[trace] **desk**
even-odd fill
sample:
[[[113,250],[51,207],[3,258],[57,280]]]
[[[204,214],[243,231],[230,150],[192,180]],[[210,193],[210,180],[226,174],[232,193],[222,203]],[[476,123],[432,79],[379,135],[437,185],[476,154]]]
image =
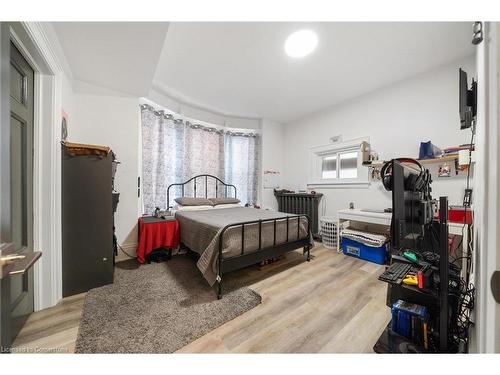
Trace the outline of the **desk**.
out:
[[[158,219],[150,217],[141,217],[139,220],[139,242],[137,250],[137,259],[140,264],[144,263],[148,254],[159,248],[175,249],[179,247],[180,239],[180,227],[179,223],[176,219],[172,220]]]

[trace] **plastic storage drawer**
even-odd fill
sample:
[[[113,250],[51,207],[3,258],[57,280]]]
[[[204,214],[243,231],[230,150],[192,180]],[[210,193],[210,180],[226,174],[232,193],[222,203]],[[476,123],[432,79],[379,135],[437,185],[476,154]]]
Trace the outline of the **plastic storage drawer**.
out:
[[[341,238],[342,251],[345,255],[349,255],[355,257],[369,261],[379,264],[385,264],[386,258],[386,253],[387,249],[385,244],[379,247],[373,247],[369,246],[357,241],[347,238]]]

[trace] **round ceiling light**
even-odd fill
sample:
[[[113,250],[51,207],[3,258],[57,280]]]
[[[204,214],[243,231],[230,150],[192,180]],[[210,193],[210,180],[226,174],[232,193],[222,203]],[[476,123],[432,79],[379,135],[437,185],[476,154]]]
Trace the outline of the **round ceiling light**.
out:
[[[298,58],[303,57],[311,53],[316,47],[318,43],[318,39],[317,35],[314,31],[308,30],[300,30],[293,33],[286,39],[284,47],[285,51],[287,55],[294,58]]]

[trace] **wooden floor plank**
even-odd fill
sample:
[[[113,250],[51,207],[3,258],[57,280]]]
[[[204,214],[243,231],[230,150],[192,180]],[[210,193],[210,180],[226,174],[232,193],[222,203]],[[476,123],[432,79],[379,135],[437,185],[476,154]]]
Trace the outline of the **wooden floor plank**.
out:
[[[376,280],[384,267],[343,255],[318,245],[312,251],[313,261],[305,262],[301,251],[289,253],[285,258],[261,267],[251,267],[238,271],[233,276],[262,295],[262,303],[255,308],[237,317],[182,348],[177,352],[186,353],[270,352],[277,353],[297,353],[372,352],[371,348],[390,319],[389,309],[385,305],[386,284]],[[14,342],[14,346],[20,349],[37,351],[41,348],[50,351],[59,347],[61,352],[73,352],[85,294],[65,298],[58,306],[32,314]]]
[[[378,290],[358,313],[353,316],[332,339],[323,345],[319,352],[326,353],[343,353],[372,352],[373,343],[377,340],[390,319],[390,312],[389,308],[383,309],[379,307],[385,303],[386,290]]]

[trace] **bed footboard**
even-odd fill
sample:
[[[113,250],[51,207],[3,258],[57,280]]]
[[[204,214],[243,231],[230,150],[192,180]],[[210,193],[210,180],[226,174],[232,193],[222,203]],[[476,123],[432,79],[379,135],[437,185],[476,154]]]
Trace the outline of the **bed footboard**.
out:
[[[225,273],[252,265],[287,252],[303,247],[305,255],[307,253],[307,261],[310,261],[310,251],[312,239],[310,221],[309,215],[300,214],[298,215],[291,215],[270,219],[241,222],[227,225],[221,231],[219,238],[219,247],[217,263],[217,293],[218,299],[222,299],[222,277]],[[240,255],[223,258],[223,252],[224,236],[227,232],[227,230],[235,227],[241,227],[241,250]],[[250,252],[245,252],[245,226],[258,225],[258,249]],[[262,229],[263,223],[273,223],[273,246],[268,246],[263,248]],[[277,244],[277,222],[286,222],[286,241],[282,243]],[[306,236],[300,239],[300,222],[304,217],[307,223]],[[290,236],[289,229],[290,223],[295,220],[297,221],[297,236]]]

